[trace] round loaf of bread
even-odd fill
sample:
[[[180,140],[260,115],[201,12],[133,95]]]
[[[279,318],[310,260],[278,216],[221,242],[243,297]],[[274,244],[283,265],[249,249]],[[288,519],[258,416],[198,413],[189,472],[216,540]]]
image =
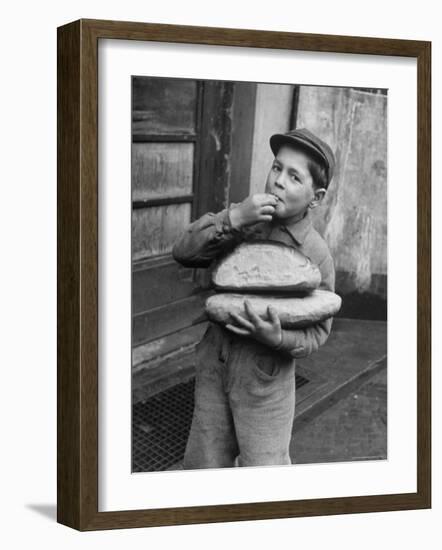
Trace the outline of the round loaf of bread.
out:
[[[212,280],[216,289],[243,292],[308,292],[317,288],[321,281],[321,274],[318,267],[311,262],[309,258],[293,248],[280,242],[256,241],[249,243],[242,243],[231,252],[221,259],[212,272]]]
[[[221,324],[238,324],[230,314],[234,312],[241,315],[247,319],[248,315],[245,311],[244,301],[249,299],[250,305],[263,320],[268,318],[267,309],[269,305],[274,307],[280,319],[283,328],[298,328],[311,325],[334,315],[338,312],[341,306],[341,298],[333,292],[318,289],[309,294],[301,297],[299,296],[285,297],[270,295],[238,294],[221,293],[210,296],[206,301],[206,311],[210,319]]]

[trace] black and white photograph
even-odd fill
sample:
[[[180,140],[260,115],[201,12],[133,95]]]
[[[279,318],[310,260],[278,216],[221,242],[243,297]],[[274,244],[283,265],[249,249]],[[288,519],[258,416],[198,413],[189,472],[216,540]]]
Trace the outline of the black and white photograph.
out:
[[[398,4],[375,0],[359,5],[347,0],[267,3],[228,1],[216,5],[202,0],[158,2],[25,2],[5,3],[1,127],[3,131],[2,288],[2,444],[3,548],[56,550],[133,550],[142,548],[208,550],[267,550],[278,543],[323,550],[438,549],[441,529],[442,402],[436,389],[442,385],[442,314],[441,255],[442,154],[442,38],[436,1]]]
[[[387,131],[388,91],[384,89],[133,76],[132,81],[132,172],[132,472],[146,472],[387,460]]]

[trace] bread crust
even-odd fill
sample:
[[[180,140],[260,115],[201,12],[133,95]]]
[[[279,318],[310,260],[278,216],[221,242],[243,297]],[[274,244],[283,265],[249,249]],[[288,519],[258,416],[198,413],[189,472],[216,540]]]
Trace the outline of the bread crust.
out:
[[[329,291],[317,289],[309,294],[302,296],[289,296],[225,293],[218,293],[208,298],[206,302],[206,312],[211,320],[224,325],[230,323],[237,324],[230,314],[237,313],[247,318],[244,305],[245,299],[249,300],[252,307],[263,320],[268,318],[267,309],[269,305],[274,307],[280,319],[283,328],[297,328],[306,327],[333,316],[339,311],[342,301],[338,295]]]
[[[319,287],[321,280],[321,274],[319,268],[307,257],[292,247],[282,243],[257,240],[251,243],[242,243],[231,252],[217,262],[212,273],[212,281],[215,288],[220,291],[253,292],[309,292]]]

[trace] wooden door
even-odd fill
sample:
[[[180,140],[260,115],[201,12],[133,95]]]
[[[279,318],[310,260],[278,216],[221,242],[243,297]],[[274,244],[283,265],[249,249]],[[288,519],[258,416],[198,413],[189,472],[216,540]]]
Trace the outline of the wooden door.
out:
[[[155,389],[152,380],[163,380],[190,365],[192,352],[205,327],[204,302],[208,293],[206,275],[203,271],[180,267],[171,256],[172,245],[190,222],[209,210],[218,211],[227,203],[228,171],[225,165],[229,158],[230,142],[229,110],[231,106],[232,92],[230,83],[144,77],[133,77],[132,136],[132,335],[134,384],[140,397]]]

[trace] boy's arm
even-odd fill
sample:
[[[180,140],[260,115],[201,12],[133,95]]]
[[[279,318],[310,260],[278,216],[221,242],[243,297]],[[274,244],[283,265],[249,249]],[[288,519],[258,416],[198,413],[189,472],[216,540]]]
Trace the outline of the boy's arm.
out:
[[[192,223],[173,247],[172,253],[175,260],[187,267],[208,267],[213,259],[217,257],[221,252],[226,252],[229,248],[233,248],[237,243],[243,239],[243,229],[262,221],[271,221],[277,200],[274,195],[265,193],[251,195],[240,203],[233,203],[227,208],[217,214],[209,213]]]
[[[331,330],[333,317],[331,317],[308,327],[300,329],[282,329],[282,341],[275,349],[288,354],[295,358],[305,357],[318,350],[327,340]],[[332,258],[329,255],[319,266],[322,276],[322,281],[319,289],[328,290],[334,292],[335,284],[335,275]]]
[[[326,342],[330,333],[332,324],[332,317],[303,329],[295,329],[291,330],[283,329],[281,343],[275,349],[286,353],[295,358],[306,357],[315,351]]]
[[[213,259],[231,246],[234,246],[241,238],[242,233],[240,229],[235,229],[232,225],[230,218],[229,211],[236,205],[232,203],[229,208],[223,210],[217,214],[211,213],[206,214],[188,226],[184,233],[174,246],[172,252],[174,259],[181,264],[187,267],[208,267]]]

